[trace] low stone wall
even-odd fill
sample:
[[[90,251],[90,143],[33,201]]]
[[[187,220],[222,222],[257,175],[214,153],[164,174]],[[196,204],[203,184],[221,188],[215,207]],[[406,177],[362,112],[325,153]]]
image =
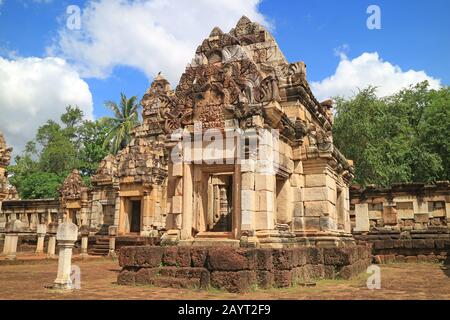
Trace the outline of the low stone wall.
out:
[[[34,234],[20,234],[18,238],[17,249],[16,249],[18,254],[23,253],[30,253],[35,252],[37,243],[37,236]],[[81,253],[81,238],[75,244],[72,251],[74,255]],[[44,252],[47,253],[49,235],[46,235],[44,241]],[[0,255],[3,251],[4,243],[4,239],[0,239]],[[59,249],[57,245],[55,249],[56,253],[57,255]],[[91,240],[88,245],[90,246],[92,245]]]
[[[226,247],[161,247],[149,246],[121,248],[119,255],[119,262],[122,269],[118,277],[118,283],[122,285],[151,285],[159,287],[200,288],[204,289],[211,287],[234,292],[248,291],[254,288],[287,287],[320,279],[350,278],[365,270],[371,263],[370,245],[359,245],[340,248],[322,248],[310,247],[283,249],[250,249]]]
[[[379,263],[400,262],[438,262],[447,261],[450,256],[450,234],[449,230],[443,230],[439,232],[430,230],[418,231],[412,231],[406,234],[395,230],[390,231],[361,233],[354,233],[355,239],[361,243],[370,243],[372,246],[372,253],[375,257],[375,262]]]

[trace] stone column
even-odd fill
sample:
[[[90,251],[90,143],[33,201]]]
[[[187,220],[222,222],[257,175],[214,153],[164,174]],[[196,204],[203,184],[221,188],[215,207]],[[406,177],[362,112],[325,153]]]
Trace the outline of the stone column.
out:
[[[23,223],[19,220],[13,220],[15,221],[8,222],[6,223],[5,228],[5,243],[4,247],[3,254],[6,255],[6,259],[10,260],[14,260],[16,259],[17,247],[18,242],[19,232],[23,231],[24,227]]]
[[[81,256],[83,257],[87,257],[88,255],[88,245],[89,231],[89,227],[86,225],[84,225],[80,227],[81,245]]]
[[[355,204],[355,219],[356,225],[354,231],[361,232],[366,232],[370,231],[369,214],[368,205],[367,203],[363,203],[361,204]]]
[[[182,221],[181,240],[188,240],[192,238],[192,233],[193,211],[193,165],[185,163],[183,165],[183,185],[182,208]]]
[[[257,201],[258,201],[257,194],[255,190],[255,159],[251,158],[246,160],[239,166],[240,174],[239,173],[240,181],[240,209],[241,213],[240,222],[241,245],[247,247],[257,247],[259,242],[256,236],[256,215],[259,207]]]
[[[44,252],[44,243],[46,232],[47,226],[44,224],[38,224],[37,227],[37,244],[35,253],[38,254],[40,254]]]
[[[108,255],[114,258],[116,257],[115,248],[115,244],[117,233],[117,226],[109,226],[108,230],[109,238],[109,251]]]
[[[58,271],[56,280],[54,282],[54,288],[57,289],[69,290],[73,289],[72,281],[70,277],[71,273],[71,267],[72,249],[74,245],[77,240],[78,232],[78,227],[71,222],[66,222],[58,226],[57,234],[56,238],[57,238],[59,250]]]
[[[54,258],[56,257],[55,253],[56,245],[56,235],[58,227],[58,223],[50,223],[48,228],[47,232],[49,236],[47,251],[47,258]]]

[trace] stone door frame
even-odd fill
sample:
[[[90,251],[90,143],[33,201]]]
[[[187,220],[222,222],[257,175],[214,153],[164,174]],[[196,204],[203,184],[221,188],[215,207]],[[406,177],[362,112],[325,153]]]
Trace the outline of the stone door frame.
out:
[[[199,232],[194,236],[191,235],[191,238],[217,238],[240,239],[241,225],[240,194],[241,188],[241,181],[240,166],[236,164],[229,165],[223,164],[216,164],[212,165],[204,164],[196,164],[192,165],[185,165],[188,169],[185,173],[191,173],[190,177],[192,182],[191,187],[186,188],[187,183],[184,185],[183,192],[184,199],[192,199],[192,205],[189,211],[183,209],[183,221],[182,228],[187,238],[189,238],[189,228],[198,227]],[[230,232],[221,232],[207,231],[207,221],[208,195],[207,191],[208,185],[208,179],[211,174],[222,174],[232,176],[232,217],[231,215],[232,224]],[[183,179],[188,180],[190,176],[184,175]]]

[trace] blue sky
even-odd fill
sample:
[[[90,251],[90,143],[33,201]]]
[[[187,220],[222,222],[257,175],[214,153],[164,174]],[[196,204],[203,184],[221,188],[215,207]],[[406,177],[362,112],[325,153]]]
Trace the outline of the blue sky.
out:
[[[411,81],[432,79],[435,86],[450,84],[450,23],[448,17],[450,1],[446,0],[371,0],[322,0],[308,1],[252,0],[247,2],[215,0],[172,1],[170,7],[152,9],[151,0],[146,4],[115,0],[78,1],[38,0],[0,0],[0,56],[3,60],[0,66],[0,129],[17,149],[21,149],[38,123],[49,117],[57,117],[64,108],[63,103],[85,104],[84,110],[96,118],[108,114],[103,105],[104,100],[118,100],[120,92],[141,97],[149,85],[151,79],[159,70],[166,74],[173,85],[184,66],[194,54],[195,48],[216,23],[226,31],[235,24],[242,13],[269,26],[289,62],[303,60],[307,65],[308,80],[312,83],[313,92],[321,98],[338,94],[346,95],[367,84],[384,85],[380,92],[388,94]],[[78,5],[82,11],[81,27],[80,31],[67,30],[66,8],[70,5]],[[368,5],[378,5],[381,10],[381,30],[369,30],[366,25]],[[36,106],[28,113],[33,122],[23,130],[13,129],[14,121],[24,121],[14,117],[11,113],[28,108],[31,103]],[[35,104],[44,94],[52,97],[44,107]],[[17,77],[18,81],[10,81],[2,87],[2,73],[4,79]],[[89,8],[94,3],[101,3],[95,12]],[[16,100],[12,83],[18,86]],[[45,74],[52,66],[55,70],[49,75]],[[153,43],[167,40],[159,47]],[[43,60],[54,56],[61,60]],[[69,93],[56,95],[55,90]],[[31,57],[39,59],[31,61]]]

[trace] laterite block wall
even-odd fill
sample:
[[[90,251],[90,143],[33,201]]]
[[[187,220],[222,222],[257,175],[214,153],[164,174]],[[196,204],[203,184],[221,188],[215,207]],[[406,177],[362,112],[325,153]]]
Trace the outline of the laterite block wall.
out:
[[[122,285],[151,285],[159,287],[196,288],[206,289],[212,287],[233,292],[247,291],[254,288],[287,287],[317,279],[332,279],[339,278],[348,279],[365,270],[371,262],[370,246],[360,245],[340,248],[320,248],[310,247],[283,249],[253,249],[222,247],[162,247],[148,246],[126,247],[121,248],[119,255],[119,262],[122,269],[118,277],[118,283]]]

